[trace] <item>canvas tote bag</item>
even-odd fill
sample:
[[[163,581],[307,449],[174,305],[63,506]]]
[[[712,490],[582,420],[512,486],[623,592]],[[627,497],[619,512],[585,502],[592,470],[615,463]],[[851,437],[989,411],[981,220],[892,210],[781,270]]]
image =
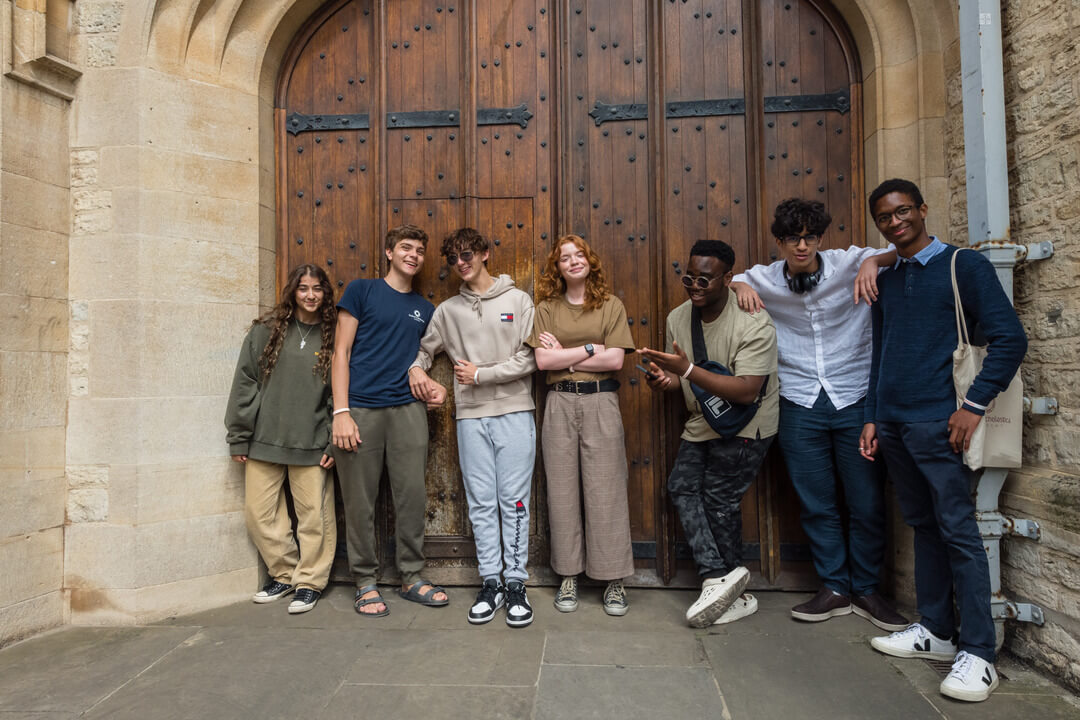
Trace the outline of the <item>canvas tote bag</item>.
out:
[[[973,470],[989,467],[1016,468],[1021,467],[1022,455],[1022,434],[1023,388],[1019,370],[1007,388],[990,403],[981,422],[977,426],[970,440],[970,447],[964,454],[965,464]],[[959,249],[951,257],[951,278],[954,297],[958,343],[953,355],[953,376],[958,409],[962,404],[968,390],[981,369],[987,353],[987,346],[974,346],[970,342],[956,276],[956,256],[965,249]]]

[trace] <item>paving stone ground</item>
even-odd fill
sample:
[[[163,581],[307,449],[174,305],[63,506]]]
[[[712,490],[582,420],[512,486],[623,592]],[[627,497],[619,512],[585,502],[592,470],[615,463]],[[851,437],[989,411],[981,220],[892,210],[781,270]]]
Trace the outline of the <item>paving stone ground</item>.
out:
[[[807,596],[787,593],[759,593],[760,612],[733,624],[697,631],[686,626],[683,617],[695,593],[662,589],[630,590],[631,610],[624,618],[607,617],[600,606],[600,588],[584,588],[580,610],[563,615],[552,608],[553,588],[530,589],[536,619],[529,629],[510,629],[500,616],[487,626],[471,627],[465,619],[474,588],[450,588],[451,606],[435,610],[401,600],[385,588],[392,614],[380,619],[356,616],[349,587],[333,586],[313,612],[290,617],[284,601],[268,605],[245,603],[145,627],[66,627],[0,650],[0,720],[56,720],[81,717],[149,720],[203,718],[437,718],[561,720],[585,718],[612,720],[707,718],[803,720],[857,718],[992,720],[1080,718],[1080,699],[1006,656],[997,665],[1004,677],[998,690],[986,703],[971,705],[948,700],[936,692],[941,676],[923,661],[891,659],[870,649],[866,641],[878,631],[854,614],[814,625],[791,621],[787,610]]]

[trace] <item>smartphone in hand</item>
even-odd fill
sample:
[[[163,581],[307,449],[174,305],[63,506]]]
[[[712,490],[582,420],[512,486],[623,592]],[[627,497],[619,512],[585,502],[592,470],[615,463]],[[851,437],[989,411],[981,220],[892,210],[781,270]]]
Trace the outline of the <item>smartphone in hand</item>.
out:
[[[646,378],[651,381],[656,380],[659,376],[652,372],[648,369],[640,364],[635,364],[636,368],[645,374]]]

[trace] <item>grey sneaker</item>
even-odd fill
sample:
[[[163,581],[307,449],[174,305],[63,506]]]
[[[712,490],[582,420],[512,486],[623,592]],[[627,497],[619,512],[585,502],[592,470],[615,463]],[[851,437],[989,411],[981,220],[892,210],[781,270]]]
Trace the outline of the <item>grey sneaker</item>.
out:
[[[606,588],[603,595],[603,602],[604,610],[608,615],[615,616],[622,616],[626,614],[628,610],[628,603],[626,593],[621,581],[616,580],[609,583]]]
[[[557,610],[566,613],[575,611],[578,607],[578,601],[577,576],[565,576],[562,580],[561,584],[554,598],[554,605]]]

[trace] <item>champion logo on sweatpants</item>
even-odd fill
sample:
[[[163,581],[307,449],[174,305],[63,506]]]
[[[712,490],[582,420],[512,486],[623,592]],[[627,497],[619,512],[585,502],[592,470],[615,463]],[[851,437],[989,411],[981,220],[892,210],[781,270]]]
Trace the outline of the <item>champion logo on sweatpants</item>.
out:
[[[500,320],[503,322],[514,322],[514,313],[500,313]]]

